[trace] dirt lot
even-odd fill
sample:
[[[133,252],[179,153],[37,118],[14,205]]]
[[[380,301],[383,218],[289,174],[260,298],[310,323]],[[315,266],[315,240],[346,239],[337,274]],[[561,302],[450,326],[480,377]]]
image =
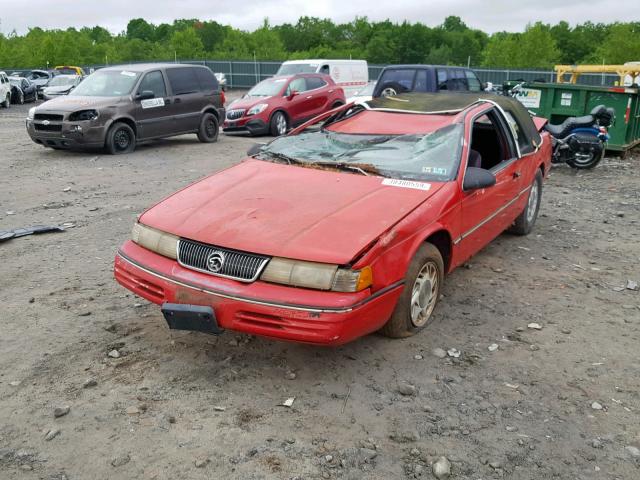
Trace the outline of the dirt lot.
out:
[[[157,307],[132,296],[111,278],[115,250],[128,236],[137,213],[185,184],[239,161],[253,140],[223,137],[214,145],[201,144],[191,135],[140,147],[133,155],[113,157],[99,153],[65,153],[41,148],[30,141],[23,126],[28,106],[0,110],[0,230],[32,225],[74,223],[66,232],[26,237],[0,244],[0,303],[3,307],[0,343],[0,479],[360,479],[433,478],[431,463],[445,455],[455,479],[640,479],[640,292],[626,288],[629,280],[640,282],[640,193],[640,157],[609,158],[592,172],[579,173],[556,167],[545,187],[540,217],[533,234],[525,238],[503,235],[447,280],[443,300],[429,329],[408,340],[391,340],[375,335],[337,349],[317,348],[225,333],[222,337],[169,332]],[[439,358],[434,349],[459,349],[461,356]],[[291,408],[280,406],[288,397],[296,397]],[[121,358],[107,356],[116,348]]]

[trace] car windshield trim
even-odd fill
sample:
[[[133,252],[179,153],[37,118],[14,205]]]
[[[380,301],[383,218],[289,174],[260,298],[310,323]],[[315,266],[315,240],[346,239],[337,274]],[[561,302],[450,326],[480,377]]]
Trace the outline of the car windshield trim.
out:
[[[385,134],[344,133],[326,129],[280,137],[260,149],[257,158],[262,159],[266,156],[283,160],[290,164],[314,168],[333,168],[368,175],[374,175],[405,180],[432,181],[453,181],[457,176],[462,146],[464,138],[464,125],[460,122],[454,122],[427,133],[391,135]]]

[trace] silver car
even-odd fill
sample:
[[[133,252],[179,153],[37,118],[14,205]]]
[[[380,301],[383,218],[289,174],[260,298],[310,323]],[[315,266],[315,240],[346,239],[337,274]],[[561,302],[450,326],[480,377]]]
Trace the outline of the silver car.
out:
[[[82,77],[75,75],[57,75],[51,79],[47,85],[43,90],[43,97],[46,101],[63,95],[67,95],[82,81]]]

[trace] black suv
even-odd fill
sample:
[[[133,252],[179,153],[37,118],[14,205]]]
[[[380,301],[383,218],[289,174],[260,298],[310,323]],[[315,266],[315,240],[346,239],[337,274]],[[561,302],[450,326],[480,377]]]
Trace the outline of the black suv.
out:
[[[132,152],[138,143],[164,137],[194,132],[201,142],[215,142],[218,137],[220,121],[225,118],[224,97],[214,74],[205,66],[181,64],[137,64],[109,67],[98,70],[84,79],[69,95],[57,97],[31,109],[26,122],[27,130],[33,141],[43,146],[56,149],[105,148],[109,153],[116,154]]]
[[[467,68],[460,67],[425,65],[392,65],[384,68],[378,79],[372,97],[390,96],[410,92],[466,91],[478,92],[482,90],[482,84],[475,73]]]

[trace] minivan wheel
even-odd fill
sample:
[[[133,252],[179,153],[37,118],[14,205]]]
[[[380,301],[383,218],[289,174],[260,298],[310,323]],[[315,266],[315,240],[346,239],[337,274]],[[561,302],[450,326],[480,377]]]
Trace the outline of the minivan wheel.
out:
[[[219,132],[219,126],[217,118],[211,113],[205,113],[201,119],[200,126],[197,135],[199,141],[205,143],[212,143],[217,141]]]
[[[120,122],[116,122],[110,129],[107,136],[106,145],[107,150],[111,155],[130,153],[135,149],[136,139],[133,129],[127,124]]]
[[[270,124],[270,132],[272,136],[280,136],[286,134],[288,127],[288,122],[286,117],[283,112],[277,111],[279,112],[274,113],[271,119]]]

